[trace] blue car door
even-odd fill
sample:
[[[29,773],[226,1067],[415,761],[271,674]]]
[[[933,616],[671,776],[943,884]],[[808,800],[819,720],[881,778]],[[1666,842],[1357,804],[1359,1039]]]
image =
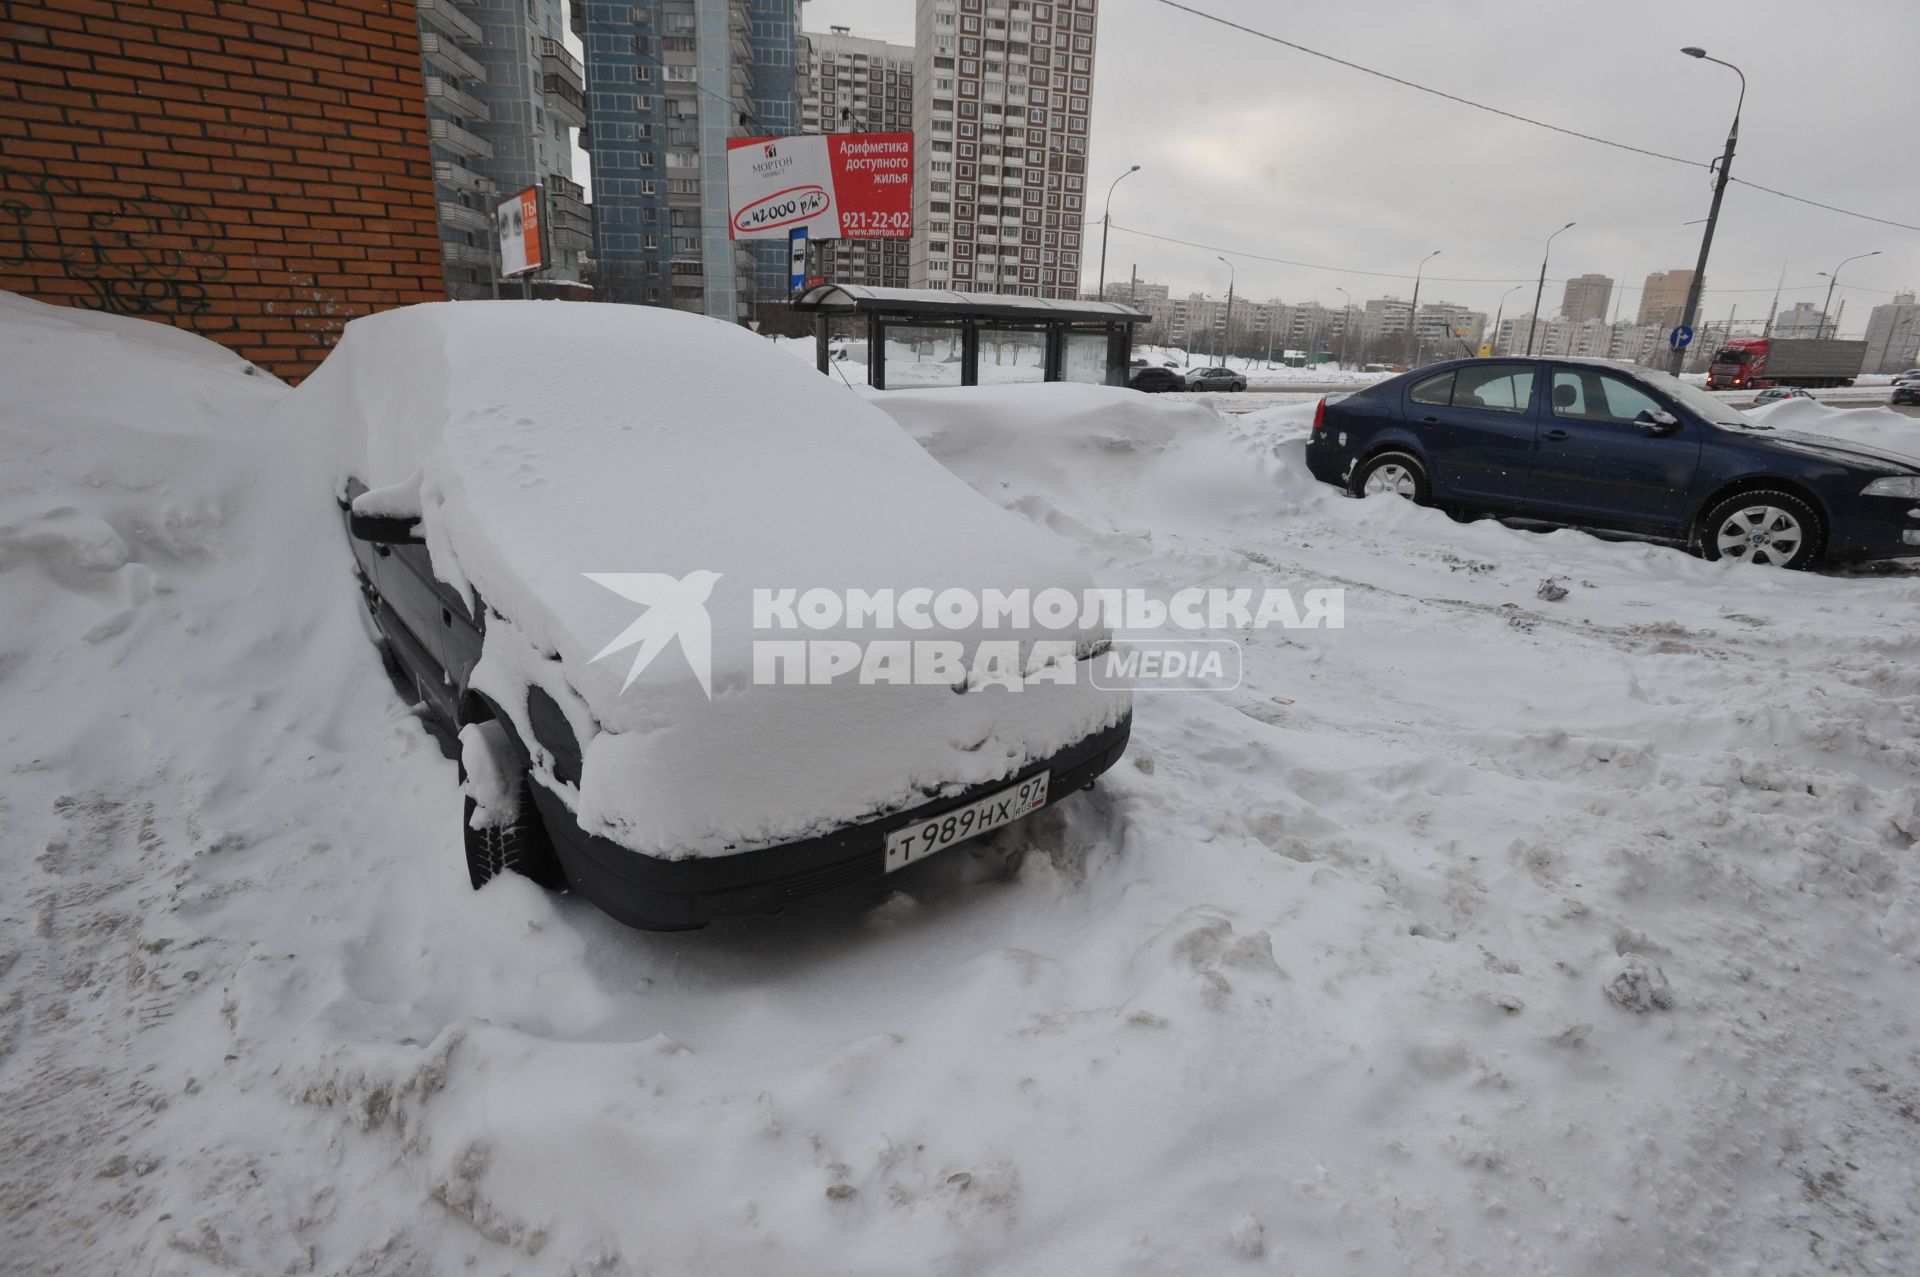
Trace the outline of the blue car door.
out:
[[[1535,444],[1536,364],[1521,361],[1489,360],[1455,368],[1416,382],[1408,389],[1404,415],[1424,442],[1432,467],[1431,484],[1434,498],[1440,502],[1463,501],[1482,507],[1514,507],[1524,503]]]
[[[1551,368],[1546,405],[1541,414],[1532,481],[1533,501],[1557,518],[1596,525],[1670,532],[1683,526],[1689,512],[1689,494],[1698,468],[1702,444],[1701,429],[1629,377],[1595,367],[1563,366]],[[1672,418],[1674,425],[1651,424],[1642,417],[1656,413]]]

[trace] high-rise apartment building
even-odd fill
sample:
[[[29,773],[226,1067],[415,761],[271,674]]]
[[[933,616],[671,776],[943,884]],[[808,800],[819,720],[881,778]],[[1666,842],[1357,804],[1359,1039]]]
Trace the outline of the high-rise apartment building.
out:
[[[1899,373],[1920,364],[1920,304],[1912,291],[1895,294],[1891,302],[1877,306],[1871,312],[1865,335],[1868,347],[1863,371],[1870,373]]]
[[[810,134],[844,132],[912,132],[914,48],[852,36],[847,27],[835,27],[827,34],[807,33],[810,73],[801,105],[802,132]],[[901,239],[816,241],[812,269],[829,281],[895,287],[908,287],[909,241]]]
[[[492,219],[497,202],[530,185],[547,188],[546,246],[550,261],[542,279],[578,281],[582,256],[591,249],[591,221],[582,190],[571,178],[572,129],[585,126],[583,69],[565,46],[562,0],[416,0],[447,291],[454,299],[493,296],[500,266]]]
[[[1060,298],[1074,298],[1079,292],[1098,0],[917,0],[914,93],[916,164],[910,279],[913,286]]]
[[[1597,274],[1586,274],[1566,280],[1561,309],[1562,317],[1576,325],[1591,320],[1605,320],[1613,289],[1613,279]]]
[[[1653,273],[1647,276],[1643,287],[1637,321],[1641,325],[1658,325],[1669,328],[1678,324],[1685,312],[1686,297],[1694,277],[1694,271],[1689,269]]]
[[[796,0],[574,0],[585,50],[594,196],[597,291],[606,300],[675,306],[730,320],[750,317],[758,302],[787,298],[787,244],[783,241],[732,241],[727,193],[727,138],[797,132],[806,68]]]

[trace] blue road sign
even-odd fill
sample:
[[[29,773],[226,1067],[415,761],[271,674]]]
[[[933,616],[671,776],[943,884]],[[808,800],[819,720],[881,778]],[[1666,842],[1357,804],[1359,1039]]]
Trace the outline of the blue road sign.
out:
[[[1694,330],[1691,326],[1682,325],[1674,327],[1670,335],[1669,342],[1671,347],[1676,350],[1684,350],[1690,343],[1694,335]]]
[[[807,227],[801,226],[793,229],[790,233],[790,292],[797,293],[805,286],[807,277],[806,271]]]

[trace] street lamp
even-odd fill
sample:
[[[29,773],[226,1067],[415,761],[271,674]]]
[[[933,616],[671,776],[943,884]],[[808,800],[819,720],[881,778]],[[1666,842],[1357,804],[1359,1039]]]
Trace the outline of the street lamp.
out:
[[[1497,308],[1495,320],[1493,325],[1491,342],[1499,342],[1500,324],[1504,309],[1505,297],[1525,285],[1517,284],[1512,286],[1502,294]],[[1507,354],[1511,355],[1510,344]]]
[[[1340,364],[1343,368],[1347,361],[1347,355],[1349,351],[1351,313],[1353,305],[1350,293],[1345,289],[1339,286],[1335,286],[1335,290],[1341,292],[1346,299],[1343,311]]]
[[[1845,259],[1835,267],[1833,272],[1816,272],[1820,275],[1829,278],[1829,285],[1822,309],[1820,326],[1816,335],[1825,338],[1826,332],[1828,309],[1840,269],[1850,261],[1881,254],[1879,249],[1868,253],[1859,254]]]
[[[1536,297],[1530,321],[1526,355],[1531,357],[1533,353],[1533,341],[1544,288],[1544,278],[1547,267],[1552,239],[1577,224],[1571,221],[1547,237],[1542,264],[1536,290]]]
[[[1229,290],[1224,327],[1224,340],[1227,348],[1226,357],[1231,359],[1231,337],[1232,309],[1234,297],[1234,288],[1235,270],[1234,265],[1222,255],[1216,259],[1229,266],[1230,277]]]
[[[1104,280],[1107,251],[1108,228],[1110,221],[1110,209],[1113,192],[1121,180],[1140,170],[1140,166],[1136,164],[1116,178],[1110,186],[1103,215],[1102,230],[1102,245],[1099,272],[1098,299],[1104,301]]]
[[[1690,46],[1679,51],[1691,57],[1715,63],[1734,70],[1740,79],[1740,92],[1735,112],[1723,153],[1718,162],[1715,185],[1695,271],[1690,282],[1681,320],[1681,326],[1690,328],[1695,321],[1714,232],[1736,147],[1740,115],[1743,107],[1746,84],[1743,72],[1734,64],[1708,56],[1704,49]],[[1685,350],[1677,347],[1672,350],[1669,362],[1669,373],[1680,376],[1685,360]]]
[[[1410,310],[1410,335],[1414,344],[1413,364],[1418,367],[1419,359],[1418,312],[1418,298],[1421,279],[1425,264],[1433,257],[1439,255],[1442,250],[1435,250],[1422,259],[1416,270],[1416,278]]]

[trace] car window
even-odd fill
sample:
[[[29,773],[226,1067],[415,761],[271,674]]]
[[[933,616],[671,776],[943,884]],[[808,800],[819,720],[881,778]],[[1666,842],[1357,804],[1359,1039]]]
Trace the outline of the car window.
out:
[[[1510,411],[1526,411],[1531,400],[1534,371],[1532,365],[1491,364],[1460,368],[1456,372],[1452,401],[1454,407],[1474,407]]]
[[[1455,377],[1453,370],[1443,374],[1423,380],[1411,388],[1408,398],[1414,403],[1428,405],[1446,406],[1451,403]]]
[[[1551,409],[1555,417],[1612,424],[1632,424],[1642,412],[1662,411],[1660,404],[1626,379],[1591,369],[1556,369],[1552,379]]]

